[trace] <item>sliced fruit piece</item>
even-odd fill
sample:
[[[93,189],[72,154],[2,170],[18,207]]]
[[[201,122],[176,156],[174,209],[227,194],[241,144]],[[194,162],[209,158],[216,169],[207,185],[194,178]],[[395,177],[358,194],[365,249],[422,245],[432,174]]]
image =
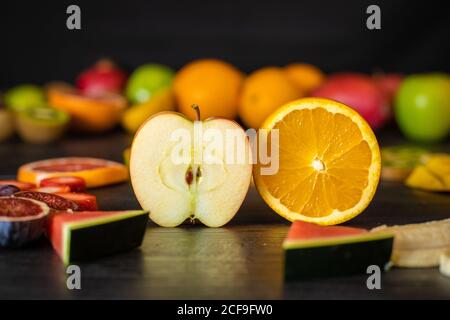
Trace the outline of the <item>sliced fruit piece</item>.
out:
[[[113,128],[118,124],[127,105],[126,99],[122,95],[111,93],[102,93],[101,95],[81,94],[74,89],[66,85],[56,84],[49,87],[47,91],[48,99],[50,105],[56,108],[67,112],[71,115],[72,121],[72,126],[75,130],[92,133],[97,133],[104,132]]]
[[[59,186],[65,186],[69,187],[70,191],[61,191],[59,192],[67,192],[71,191],[74,192],[84,192],[86,189],[86,183],[84,179],[80,177],[72,176],[61,176],[59,177],[53,177],[41,180],[40,182],[40,186],[42,187]]]
[[[59,177],[72,176],[79,177],[85,180],[87,188],[99,187],[125,181],[128,177],[128,172],[127,167],[122,164],[112,161],[97,158],[75,157],[59,158],[45,160],[34,162],[24,165],[19,168],[18,175],[18,180],[39,184],[42,180],[53,177]]]
[[[388,181],[404,181],[417,165],[424,163],[429,155],[429,151],[422,148],[411,146],[395,146],[391,147],[386,147],[381,150],[382,169],[381,174],[382,179]]]
[[[383,226],[378,227],[372,230],[372,233],[393,233],[395,236],[392,260],[395,266],[402,267],[418,268],[423,267],[434,267],[439,265],[439,259],[440,255],[450,248],[450,219],[415,224],[411,224],[391,227]]]
[[[362,212],[371,201],[375,193],[379,180],[381,165],[379,149],[375,135],[363,118],[352,109],[338,102],[319,98],[305,98],[284,105],[265,120],[260,131],[260,139],[266,136],[269,143],[268,151],[273,148],[271,139],[272,131],[279,134],[279,170],[272,174],[264,171],[273,164],[263,165],[260,158],[254,168],[253,175],[256,187],[267,204],[280,215],[291,221],[300,220],[326,225],[338,224],[353,218]]]
[[[9,196],[14,194],[15,193],[20,192],[20,189],[17,187],[13,185],[1,185],[0,183],[0,196]]]
[[[252,170],[250,144],[244,130],[234,121],[222,118],[211,118],[204,121],[191,121],[179,113],[166,112],[152,116],[140,129],[133,140],[130,163],[130,173],[133,189],[142,208],[150,212],[150,218],[159,225],[166,227],[178,226],[187,220],[193,221],[197,220],[209,227],[219,227],[229,222],[238,211],[249,188]],[[180,133],[185,139],[178,141]]]
[[[58,195],[66,199],[70,200],[74,202],[78,205],[78,210],[81,211],[94,211],[98,210],[97,199],[95,195],[83,193],[65,192],[63,193],[58,193]]]
[[[22,191],[25,191],[30,190],[36,188],[36,186],[34,183],[30,183],[13,180],[0,180],[0,185],[10,185],[14,186],[18,188]]]
[[[442,191],[440,192],[450,191],[450,154],[433,154],[428,157],[424,165],[417,166],[411,174],[406,180],[406,185],[410,187],[431,191]]]
[[[78,210],[78,205],[74,202],[57,195],[48,193],[31,191],[22,191],[15,194],[14,196],[20,198],[25,198],[37,200],[46,203],[51,209],[58,210],[70,210],[74,211]]]
[[[55,214],[49,218],[48,236],[54,248],[65,264],[76,261],[88,260],[121,252],[130,250],[141,245],[146,230],[148,219],[148,212],[144,211],[129,211],[91,212],[83,212]]]
[[[0,142],[2,142],[10,138],[14,133],[15,132],[14,117],[12,112],[8,110],[4,109],[3,110],[0,104]]]
[[[47,223],[47,217],[50,211],[49,207],[45,203],[30,199],[10,197],[0,197],[0,246],[9,247],[17,247],[22,246],[40,237],[45,231]]]
[[[21,112],[18,112],[16,118],[16,124],[18,133],[23,140],[30,143],[43,144],[53,142],[59,139],[63,135],[67,128],[71,117],[66,112],[57,110],[49,107],[44,106],[42,107],[36,107],[27,109]]]
[[[69,186],[49,186],[45,187],[41,187],[29,190],[32,191],[47,193],[51,193],[52,194],[69,192],[71,191]]]
[[[441,274],[445,276],[450,277],[450,249],[445,252],[441,254],[440,259],[440,270]]]
[[[393,243],[393,234],[387,233],[369,233],[366,229],[338,226],[321,226],[311,223],[299,221],[294,221],[283,244],[285,252],[285,278],[289,280],[359,274],[365,274],[369,265],[378,265],[382,271],[388,265],[391,256]]]
[[[156,93],[147,101],[143,103],[136,105],[132,106],[126,110],[123,116],[122,121],[122,125],[127,131],[131,133],[135,133],[144,122],[151,116],[159,112],[168,111],[175,111],[175,100],[172,91],[169,87],[168,89],[163,89]]]

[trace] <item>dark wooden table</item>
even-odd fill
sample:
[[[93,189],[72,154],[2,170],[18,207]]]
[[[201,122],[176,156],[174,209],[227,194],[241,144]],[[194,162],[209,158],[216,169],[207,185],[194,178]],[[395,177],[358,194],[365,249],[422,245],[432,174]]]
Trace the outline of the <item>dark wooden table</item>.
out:
[[[367,276],[358,276],[287,283],[283,281],[283,255],[281,244],[287,232],[289,224],[269,209],[252,187],[244,204],[232,222],[225,227],[216,229],[189,225],[177,228],[160,228],[150,223],[142,247],[134,251],[79,265],[82,273],[82,290],[67,290],[65,268],[45,239],[27,248],[14,250],[0,249],[0,299],[20,298],[91,299],[191,298],[208,299],[300,299],[323,298],[329,299],[416,298],[450,298],[450,279],[441,276],[437,269],[394,269],[382,275],[382,290],[368,290],[366,286]],[[366,211],[348,224],[353,226],[372,227],[382,224],[399,224],[419,222],[450,217],[450,195],[415,191],[396,183],[381,183],[374,200]],[[0,145],[0,176],[13,176],[19,165],[31,161],[47,158],[72,155],[101,157],[121,161],[122,150],[129,144],[130,138],[118,131],[101,137],[70,137],[53,146],[34,146],[21,143],[15,140]],[[134,209],[140,208],[128,183],[92,191],[98,196],[101,208],[105,210]],[[404,142],[394,128],[379,133],[381,144],[386,145]],[[450,146],[448,142],[432,148],[442,151],[450,151]]]

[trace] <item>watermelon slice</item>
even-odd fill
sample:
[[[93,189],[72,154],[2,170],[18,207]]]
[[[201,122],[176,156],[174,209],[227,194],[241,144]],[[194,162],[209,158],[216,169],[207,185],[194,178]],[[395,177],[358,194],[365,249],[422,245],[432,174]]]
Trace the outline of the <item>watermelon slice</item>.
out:
[[[142,242],[146,229],[148,220],[148,212],[137,210],[135,211],[93,211],[70,213],[56,213],[49,218],[48,230],[47,234],[51,242],[53,247],[66,265],[73,261],[83,261],[105,256],[120,252],[127,251],[140,246]]]
[[[299,221],[294,221],[283,244],[285,252],[285,280],[290,280],[358,274],[365,274],[368,266],[377,265],[382,271],[390,261],[394,237],[392,233],[381,233],[377,234],[371,233],[364,229],[340,226],[321,226],[311,223]]]

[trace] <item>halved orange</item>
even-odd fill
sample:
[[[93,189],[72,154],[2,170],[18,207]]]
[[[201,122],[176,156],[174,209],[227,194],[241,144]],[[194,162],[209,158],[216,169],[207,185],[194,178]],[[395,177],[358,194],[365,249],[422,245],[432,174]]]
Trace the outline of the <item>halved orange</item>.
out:
[[[84,179],[88,188],[99,187],[125,181],[128,179],[128,171],[127,167],[120,163],[108,160],[85,157],[70,157],[66,158],[57,158],[38,161],[26,164],[20,167],[18,171],[17,179],[22,182],[32,183],[39,185],[41,180],[53,177],[65,177],[70,176],[75,177],[79,177]]]
[[[301,220],[324,225],[330,225],[342,223],[356,216],[366,208],[373,198],[379,181],[381,165],[379,147],[375,136],[369,125],[357,112],[343,104],[331,100],[318,98],[305,98],[288,103],[277,110],[266,119],[261,128],[260,134],[268,134],[269,151],[272,141],[270,132],[278,128],[279,140],[279,168],[275,174],[264,175],[260,169],[270,166],[258,162],[254,167],[254,178],[256,187],[264,200],[273,210],[290,221]]]

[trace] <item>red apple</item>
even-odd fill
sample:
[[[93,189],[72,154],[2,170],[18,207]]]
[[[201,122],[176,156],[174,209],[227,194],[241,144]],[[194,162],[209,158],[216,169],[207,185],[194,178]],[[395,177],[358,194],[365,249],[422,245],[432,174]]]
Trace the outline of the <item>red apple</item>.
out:
[[[390,105],[392,105],[393,101],[398,90],[403,80],[403,75],[395,73],[386,73],[388,74],[380,73],[376,73],[373,78],[381,91],[382,91]]]
[[[390,110],[386,96],[375,83],[372,78],[366,75],[357,73],[341,73],[330,76],[326,82],[319,88],[312,93],[311,96],[332,99],[345,104],[351,107],[361,114],[374,130],[380,127],[390,118]]]
[[[104,94],[105,92],[114,93],[122,93],[128,76],[110,60],[102,59],[89,69],[82,72],[78,77],[76,81],[76,87],[84,94],[92,95],[94,96]]]

